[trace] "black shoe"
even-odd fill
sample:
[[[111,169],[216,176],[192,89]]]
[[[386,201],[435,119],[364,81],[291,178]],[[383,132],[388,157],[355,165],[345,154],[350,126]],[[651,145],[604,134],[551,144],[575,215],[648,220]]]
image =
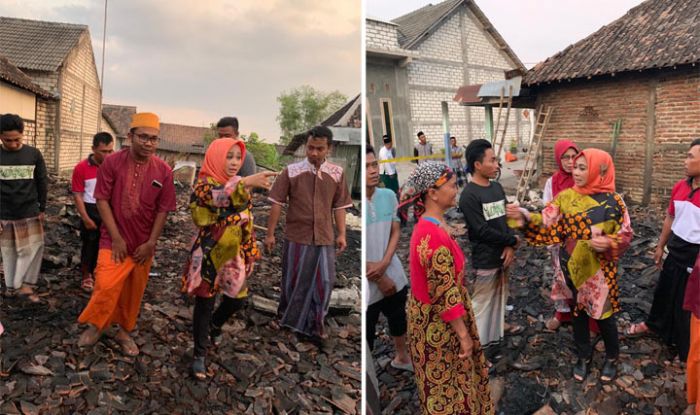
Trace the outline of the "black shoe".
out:
[[[573,372],[574,379],[578,382],[583,382],[587,376],[589,372],[592,358],[585,359],[585,360],[579,357],[574,367]]]
[[[605,382],[609,382],[613,380],[616,376],[617,370],[616,364],[618,359],[607,359],[606,357],[604,365],[601,371],[600,381]]]

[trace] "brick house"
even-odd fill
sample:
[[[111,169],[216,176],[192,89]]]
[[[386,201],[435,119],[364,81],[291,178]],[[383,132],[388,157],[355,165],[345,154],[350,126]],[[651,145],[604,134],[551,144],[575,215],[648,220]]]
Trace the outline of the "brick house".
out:
[[[422,130],[438,151],[443,148],[442,102],[448,102],[450,131],[463,146],[473,139],[486,137],[486,123],[483,109],[463,107],[452,99],[460,86],[504,79],[506,72],[515,70],[525,72],[523,64],[475,3],[471,0],[448,0],[434,5],[429,5],[388,22],[371,18],[366,19],[366,55],[367,59],[366,94],[367,132],[368,142],[376,147],[381,146],[382,134],[388,134],[394,138],[399,157],[412,155],[412,147],[417,141],[416,132]],[[513,111],[510,116],[508,142],[529,137],[530,124],[524,120],[521,111]]]
[[[25,143],[33,146],[37,145],[38,128],[44,129],[46,122],[46,108],[57,99],[50,93],[34,83],[31,79],[4,56],[0,54],[0,114],[10,113],[17,114],[23,119],[25,124],[24,139]]]
[[[617,188],[631,201],[657,205],[666,203],[674,183],[683,177],[683,160],[692,139],[700,137],[700,21],[700,2],[693,0],[647,0],[608,25],[535,66],[525,75],[524,84],[536,98],[537,103],[555,107],[543,144],[544,156],[541,160],[545,173],[551,173],[555,167],[552,153],[555,140],[561,138],[572,139],[583,148],[596,147],[614,154],[617,176]],[[619,136],[613,139],[613,124],[621,122]]]
[[[39,21],[4,17],[0,17],[0,49],[10,62],[31,78],[34,83],[59,98],[47,103],[46,114],[40,114],[41,121],[37,122],[36,145],[43,153],[50,171],[62,173],[70,172],[75,165],[90,153],[93,135],[100,130],[101,116],[101,90],[88,27],[83,25]]]
[[[203,160],[206,147],[204,141],[205,135],[212,132],[209,128],[167,123],[161,122],[160,139],[156,154],[171,165],[180,160],[186,160],[195,161],[199,166]],[[124,145],[128,145],[127,136],[132,115],[137,112],[137,108],[133,106],[126,106],[110,104],[103,104],[102,116],[114,132],[117,149]]]

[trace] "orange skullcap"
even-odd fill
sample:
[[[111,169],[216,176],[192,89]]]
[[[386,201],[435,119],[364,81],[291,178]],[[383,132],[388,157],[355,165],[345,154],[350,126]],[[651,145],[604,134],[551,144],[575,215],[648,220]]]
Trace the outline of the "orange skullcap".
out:
[[[160,125],[159,118],[156,114],[148,112],[142,113],[136,113],[132,116],[132,120],[129,128],[146,127],[154,128],[160,130]]]

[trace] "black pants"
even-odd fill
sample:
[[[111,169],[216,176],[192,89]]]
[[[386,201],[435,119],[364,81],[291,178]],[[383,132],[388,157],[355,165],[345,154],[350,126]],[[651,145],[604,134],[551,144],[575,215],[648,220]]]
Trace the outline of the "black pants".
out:
[[[585,359],[590,359],[593,351],[590,338],[589,317],[584,311],[579,310],[577,315],[574,316],[572,322],[574,333],[574,339],[578,353],[578,357]],[[604,342],[606,351],[606,357],[609,359],[616,359],[619,354],[619,343],[616,319],[614,315],[610,317],[602,320],[596,320],[599,330]],[[572,280],[567,276],[565,279],[568,286],[573,294],[573,301],[575,305],[578,292]]]
[[[669,256],[665,261],[657,283],[649,316],[646,321],[647,326],[660,337],[667,345],[676,347],[681,361],[687,361],[690,345],[690,312],[683,309],[684,296],[689,274],[686,268],[694,266],[691,264],[687,266],[678,263]]]
[[[366,337],[370,350],[373,349],[374,343],[376,336],[375,330],[380,314],[384,314],[388,321],[389,330],[391,337],[399,337],[405,335],[407,330],[406,307],[406,302],[408,287],[404,288],[390,297],[386,297],[368,307],[366,313]]]
[[[100,233],[101,219],[96,204],[90,203],[85,203],[86,211],[90,219],[94,221],[98,228],[88,231],[81,219],[80,230],[80,234],[82,243],[81,254],[81,264],[86,267],[88,272],[92,274],[96,266],[99,248]]]
[[[573,316],[573,322],[574,338],[579,357],[587,360],[591,358],[593,350],[590,339],[589,320],[590,317],[583,311],[579,311],[577,316]],[[619,354],[619,343],[616,319],[614,315],[610,317],[602,320],[596,320],[599,329],[605,345],[606,354],[606,358],[611,359],[616,359]]]
[[[223,295],[222,300],[216,311],[213,311],[216,300],[216,295],[209,298],[200,297],[196,297],[193,314],[194,357],[201,357],[206,355],[209,344],[210,330],[220,330],[229,318],[237,311],[242,308],[245,302],[245,298],[231,298]]]

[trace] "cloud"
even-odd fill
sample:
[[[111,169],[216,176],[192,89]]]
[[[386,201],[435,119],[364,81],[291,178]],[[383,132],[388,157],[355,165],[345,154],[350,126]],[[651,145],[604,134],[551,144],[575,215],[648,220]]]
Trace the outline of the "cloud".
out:
[[[170,122],[198,125],[215,121],[221,116],[234,114],[240,117],[244,132],[246,124],[267,139],[277,140],[280,135],[276,120],[278,112],[277,96],[283,91],[305,84],[327,91],[338,90],[350,97],[360,92],[361,65],[360,0],[344,0],[328,2],[320,0],[200,0],[195,2],[183,0],[113,0],[108,3],[108,12],[104,102],[162,108],[162,117]],[[16,1],[0,4],[0,15],[88,24],[91,32],[98,70],[101,62],[104,2],[84,0],[54,0],[50,3],[39,0]]]

